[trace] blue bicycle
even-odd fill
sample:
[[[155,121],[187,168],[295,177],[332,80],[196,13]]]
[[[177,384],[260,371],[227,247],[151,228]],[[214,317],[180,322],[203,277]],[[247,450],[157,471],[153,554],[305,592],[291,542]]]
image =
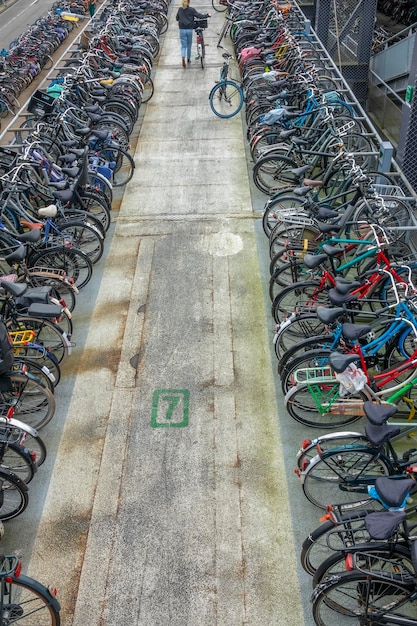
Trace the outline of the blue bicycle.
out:
[[[241,84],[229,78],[229,73],[230,61],[234,57],[226,51],[222,54],[224,62],[220,72],[220,80],[212,89],[209,95],[209,101],[211,109],[215,115],[221,118],[231,118],[239,113],[244,103],[244,95]]]

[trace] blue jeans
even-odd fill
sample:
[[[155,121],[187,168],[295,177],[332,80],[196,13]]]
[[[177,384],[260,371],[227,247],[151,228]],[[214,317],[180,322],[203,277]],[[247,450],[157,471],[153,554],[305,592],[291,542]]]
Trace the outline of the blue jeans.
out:
[[[179,29],[181,45],[181,54],[183,58],[191,59],[191,51],[193,35],[193,29]]]

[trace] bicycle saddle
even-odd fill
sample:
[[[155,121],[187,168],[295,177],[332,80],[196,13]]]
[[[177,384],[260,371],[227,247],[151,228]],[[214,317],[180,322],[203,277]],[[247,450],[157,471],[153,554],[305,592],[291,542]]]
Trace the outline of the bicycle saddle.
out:
[[[26,248],[23,244],[14,251],[5,257],[5,261],[10,265],[12,265],[15,263],[19,263],[25,258],[26,254]]]
[[[307,254],[303,256],[303,261],[307,268],[312,269],[316,268],[317,267],[323,263],[327,261],[328,258],[326,254]]]
[[[57,206],[53,204],[38,209],[38,214],[43,217],[49,217],[54,218],[57,214]]]
[[[12,283],[0,280],[0,285],[6,292],[10,294],[14,297],[19,297],[23,295],[26,291],[28,287],[27,283]]]
[[[369,325],[352,324],[352,323],[347,322],[342,325],[342,330],[343,336],[347,339],[352,341],[360,338],[372,331],[372,327]]]
[[[368,420],[373,424],[379,426],[384,423],[397,412],[397,406],[393,405],[389,405],[377,404],[371,401],[365,401],[363,406],[365,414]]]
[[[370,424],[365,425],[365,432],[366,436],[371,443],[376,446],[379,446],[388,441],[395,436],[399,434],[400,428],[396,426],[389,426],[387,425],[377,426]]]
[[[360,287],[362,283],[358,281],[346,279],[338,275],[335,280],[336,284],[336,288],[338,292],[344,295]]]
[[[339,352],[331,352],[329,356],[329,363],[333,370],[338,373],[342,372],[352,363],[359,360],[359,356],[355,354],[343,354]]]
[[[375,540],[386,540],[391,536],[401,523],[405,521],[406,515],[404,511],[379,511],[366,515],[365,520],[365,526],[371,538]]]
[[[375,489],[378,495],[385,504],[392,507],[397,507],[401,506],[404,500],[415,485],[415,481],[412,479],[401,479],[401,480],[389,477],[378,477],[375,482]]]
[[[333,308],[327,308],[323,306],[318,306],[315,311],[317,316],[319,320],[326,324],[332,323],[338,318],[345,313],[345,309],[341,307]]]
[[[344,248],[328,244],[324,244],[322,248],[323,252],[327,254],[330,257],[335,256],[338,254],[343,254],[344,252]],[[321,207],[319,210],[319,216],[322,209]]]
[[[336,288],[329,289],[328,295],[330,302],[336,306],[338,306],[352,302],[357,301],[358,299],[357,295],[348,293],[349,294],[342,294],[338,292]]]
[[[40,239],[42,235],[40,230],[38,229],[34,229],[29,231],[22,234],[14,235],[15,239],[16,239],[22,243],[34,243],[40,240]]]

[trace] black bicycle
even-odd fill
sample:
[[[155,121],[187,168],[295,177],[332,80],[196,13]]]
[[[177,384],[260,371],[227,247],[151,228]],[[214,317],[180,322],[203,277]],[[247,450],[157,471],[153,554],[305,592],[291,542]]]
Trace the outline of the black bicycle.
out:
[[[204,30],[208,27],[207,18],[201,19],[196,18],[194,28],[196,32],[196,37],[197,53],[196,60],[200,60],[201,68],[204,69],[205,49],[204,34]]]
[[[55,596],[55,591],[28,577],[21,574],[21,562],[16,556],[0,556],[0,624],[4,626],[18,622],[22,624],[36,624],[36,626],[60,626],[60,605]]]

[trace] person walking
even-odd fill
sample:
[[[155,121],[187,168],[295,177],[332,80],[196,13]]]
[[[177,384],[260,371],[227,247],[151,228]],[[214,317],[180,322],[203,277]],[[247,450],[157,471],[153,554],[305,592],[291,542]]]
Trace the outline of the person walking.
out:
[[[88,10],[91,18],[94,16],[95,12],[95,8],[96,0],[89,0],[88,3]]]
[[[179,8],[177,12],[176,19],[179,24],[179,30],[181,46],[182,66],[186,69],[186,58],[189,65],[191,62],[191,53],[194,25],[194,18],[203,19],[212,16],[208,13],[204,14],[200,13],[190,6],[190,0],[182,0],[182,7]]]

